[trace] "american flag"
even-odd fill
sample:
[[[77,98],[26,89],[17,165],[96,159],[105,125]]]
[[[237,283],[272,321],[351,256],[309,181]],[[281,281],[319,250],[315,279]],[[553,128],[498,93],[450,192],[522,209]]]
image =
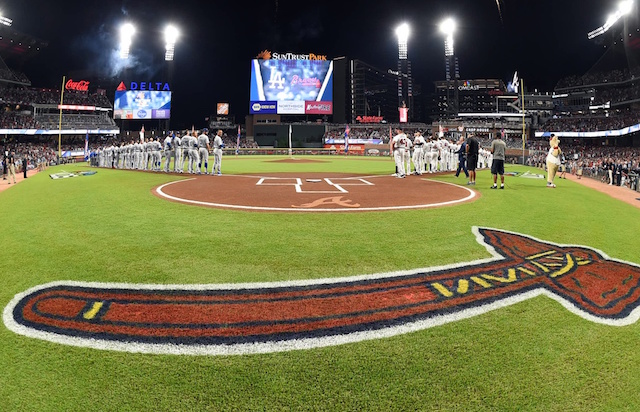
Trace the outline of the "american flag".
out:
[[[85,142],[84,155],[85,160],[88,160],[89,158],[89,152],[88,148],[89,138],[88,131],[85,138]]]
[[[240,142],[241,134],[241,129],[239,124],[238,126],[237,142],[236,151],[236,155],[240,154],[239,153]]]

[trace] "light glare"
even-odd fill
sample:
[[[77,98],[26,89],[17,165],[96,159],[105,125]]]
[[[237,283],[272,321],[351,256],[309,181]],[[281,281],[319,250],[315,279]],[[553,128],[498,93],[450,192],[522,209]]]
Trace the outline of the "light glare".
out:
[[[440,25],[440,30],[443,34],[447,35],[451,35],[455,32],[456,28],[456,22],[451,18],[446,18]]]

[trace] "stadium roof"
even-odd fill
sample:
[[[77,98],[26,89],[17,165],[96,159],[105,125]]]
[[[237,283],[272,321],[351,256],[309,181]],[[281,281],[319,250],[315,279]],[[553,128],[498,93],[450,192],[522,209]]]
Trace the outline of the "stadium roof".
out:
[[[19,32],[11,27],[0,25],[0,56],[10,67],[19,66],[39,53],[43,48],[48,46],[47,42],[36,38],[30,35]]]

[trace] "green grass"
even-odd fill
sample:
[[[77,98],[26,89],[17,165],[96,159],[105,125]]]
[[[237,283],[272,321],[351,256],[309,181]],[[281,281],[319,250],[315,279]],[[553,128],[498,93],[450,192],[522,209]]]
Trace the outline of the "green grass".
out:
[[[427,410],[476,411],[631,411],[640,410],[640,350],[640,325],[612,327],[585,321],[544,296],[468,319],[405,335],[333,347],[273,354],[222,357],[143,355],[71,347],[23,337],[0,326],[0,411],[83,411],[97,409],[112,411],[228,410],[401,411]],[[506,177],[507,190],[490,191],[490,174],[479,171],[476,189],[482,194],[476,202],[446,208],[361,214],[259,213],[209,209],[163,201],[152,194],[150,189],[178,176],[101,169],[93,176],[53,181],[47,173],[83,167],[55,167],[1,193],[0,305],[4,308],[14,295],[36,285],[57,280],[175,284],[257,282],[349,276],[465,262],[488,257],[486,250],[476,242],[470,227],[485,226],[523,233],[553,242],[586,245],[603,250],[612,257],[640,263],[636,238],[640,230],[640,210],[563,179],[556,190],[547,190],[541,180]],[[322,171],[373,174],[391,173],[393,166],[391,159],[328,157],[316,157],[323,163],[276,163],[281,157],[228,157],[223,158],[223,173]],[[440,176],[439,181],[465,183],[464,177]],[[507,170],[536,170],[510,165]]]

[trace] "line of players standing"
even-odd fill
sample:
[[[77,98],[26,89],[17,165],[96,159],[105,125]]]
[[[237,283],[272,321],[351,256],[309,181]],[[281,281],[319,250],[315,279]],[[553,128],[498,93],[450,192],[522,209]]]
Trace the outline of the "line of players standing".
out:
[[[119,146],[111,146],[96,152],[97,166],[120,169],[159,171],[170,172],[171,159],[174,158],[173,173],[185,173],[184,165],[187,161],[187,173],[194,174],[209,174],[208,167],[208,161],[211,150],[214,157],[214,163],[211,171],[211,175],[221,175],[221,163],[224,144],[222,140],[222,130],[218,130],[211,143],[208,129],[204,128],[199,135],[194,131],[186,130],[181,138],[173,132],[169,133],[162,143],[159,138],[154,139],[150,138],[143,142],[136,142],[132,141],[128,144],[123,143]],[[161,164],[164,158],[164,165]]]
[[[464,156],[460,156],[461,150],[464,155],[465,138],[461,137],[457,142],[446,139],[442,136],[425,138],[420,131],[415,132],[413,141],[400,129],[396,129],[396,134],[390,142],[390,150],[394,157],[397,171],[395,176],[401,178],[413,174],[418,175],[448,171],[457,171],[461,161],[465,161]],[[477,168],[486,168],[491,166],[492,154],[485,149],[479,148]],[[414,166],[414,172],[411,171],[411,162]],[[466,174],[466,166],[464,169]]]

